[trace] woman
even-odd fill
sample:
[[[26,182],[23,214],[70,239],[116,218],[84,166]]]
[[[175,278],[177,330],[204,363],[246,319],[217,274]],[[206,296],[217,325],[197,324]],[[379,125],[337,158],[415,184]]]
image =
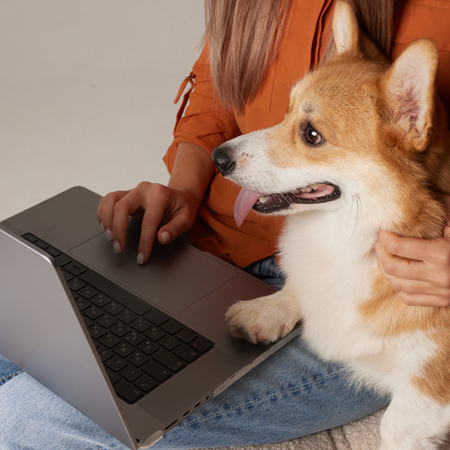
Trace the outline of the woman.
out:
[[[164,159],[171,175],[168,187],[143,182],[136,189],[108,194],[100,203],[97,216],[116,252],[122,251],[126,245],[125,234],[129,214],[139,213],[143,216],[142,235],[137,257],[140,265],[148,259],[155,235],[163,245],[185,231],[195,246],[216,255],[281,288],[283,277],[276,264],[276,238],[282,225],[282,218],[261,217],[252,211],[240,229],[234,224],[232,210],[239,189],[217,173],[209,156],[213,149],[236,135],[271,126],[281,121],[287,108],[290,87],[306,73],[328,57],[334,48],[330,28],[333,6],[332,0],[215,1],[206,1],[208,21],[204,49],[191,74],[183,84],[178,97],[188,82],[191,87],[184,96],[174,133],[175,139]],[[257,444],[287,440],[342,424],[370,413],[384,406],[388,400],[371,391],[348,385],[342,366],[321,361],[297,338],[237,383],[194,413],[167,434],[154,448],[192,448]],[[21,375],[14,377],[18,369],[10,365],[0,373],[13,379],[0,388],[0,402],[12,402],[5,410],[5,420],[0,422],[0,442],[5,449],[21,448],[12,441],[12,424],[25,424],[33,439],[26,442],[32,448],[125,448],[86,419],[79,416],[54,396],[47,396],[40,387]],[[450,3],[446,1],[418,0],[397,3],[393,0],[351,0],[364,30],[386,55],[395,58],[408,43],[419,37],[428,37],[436,41],[442,59],[437,88],[450,112],[450,68],[448,28],[450,24]],[[445,238],[428,241],[400,237],[382,231],[377,252],[379,267],[407,304],[449,306],[450,245]],[[36,419],[41,408],[46,410],[47,417]],[[26,404],[33,396],[37,399],[28,410]]]

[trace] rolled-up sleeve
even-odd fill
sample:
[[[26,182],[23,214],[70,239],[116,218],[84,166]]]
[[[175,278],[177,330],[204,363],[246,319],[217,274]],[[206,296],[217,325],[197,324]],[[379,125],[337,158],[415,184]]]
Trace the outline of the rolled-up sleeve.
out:
[[[191,87],[183,98],[174,129],[174,140],[164,157],[164,161],[168,170],[172,171],[179,142],[188,142],[198,145],[210,154],[218,146],[230,139],[239,135],[240,131],[233,114],[226,111],[219,101],[215,93],[210,73],[209,54],[209,47],[206,42],[199,58],[195,64],[190,76],[183,82],[180,91],[187,85],[186,81],[190,81]],[[178,92],[177,102],[182,93]]]

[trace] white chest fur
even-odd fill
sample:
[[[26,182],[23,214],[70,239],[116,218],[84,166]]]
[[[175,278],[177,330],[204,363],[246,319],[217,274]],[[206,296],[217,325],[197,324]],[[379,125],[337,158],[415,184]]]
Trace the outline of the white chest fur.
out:
[[[291,216],[287,219],[286,229],[279,243],[282,254],[282,266],[287,275],[289,285],[298,297],[304,319],[304,336],[322,357],[328,359],[349,360],[379,353],[383,347],[383,342],[372,334],[362,323],[357,311],[358,305],[370,296],[370,287],[376,266],[376,257],[371,249],[376,238],[375,233],[361,233],[361,227],[356,227],[351,215],[343,219],[342,212],[329,212],[320,211]]]

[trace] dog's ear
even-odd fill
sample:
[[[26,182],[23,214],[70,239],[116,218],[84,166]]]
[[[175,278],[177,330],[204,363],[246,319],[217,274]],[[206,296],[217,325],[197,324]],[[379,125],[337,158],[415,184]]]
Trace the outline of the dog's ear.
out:
[[[359,55],[359,25],[354,11],[350,4],[339,0],[335,5],[332,22],[332,30],[337,54],[341,54],[348,53],[354,55]]]
[[[436,87],[436,82],[439,56],[434,42],[428,39],[419,39],[410,44],[397,59],[382,79],[383,92],[387,94],[387,104],[391,123],[401,128],[407,142],[410,146],[418,151],[422,151],[426,149],[429,143],[434,124]]]

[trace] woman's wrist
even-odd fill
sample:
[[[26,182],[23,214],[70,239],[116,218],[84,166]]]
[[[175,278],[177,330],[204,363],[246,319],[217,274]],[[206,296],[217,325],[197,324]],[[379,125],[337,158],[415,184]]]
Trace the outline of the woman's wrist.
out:
[[[181,191],[190,197],[197,211],[203,200],[205,192],[211,180],[214,173],[214,165],[211,157],[203,148],[195,144],[183,142],[179,144],[175,161],[168,185],[169,188]]]

